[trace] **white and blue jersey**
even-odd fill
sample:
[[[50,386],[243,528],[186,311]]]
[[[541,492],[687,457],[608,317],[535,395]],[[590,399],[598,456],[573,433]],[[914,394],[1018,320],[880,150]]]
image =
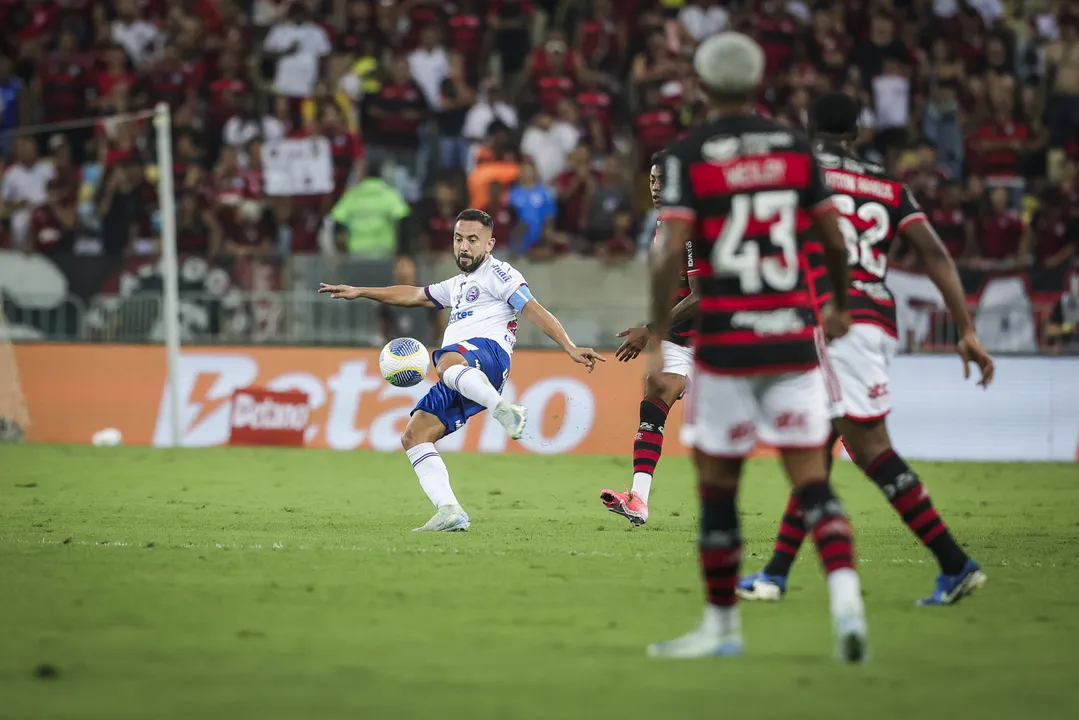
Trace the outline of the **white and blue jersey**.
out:
[[[441,348],[432,354],[435,364],[445,352],[456,352],[464,356],[469,366],[480,369],[495,388],[501,391],[510,371],[510,358],[516,341],[517,315],[533,297],[522,275],[509,264],[491,256],[472,273],[464,273],[424,288],[425,295],[438,309],[448,309],[450,313]],[[463,426],[467,419],[486,409],[439,382],[420,401],[413,411],[422,410],[439,418],[449,434]]]

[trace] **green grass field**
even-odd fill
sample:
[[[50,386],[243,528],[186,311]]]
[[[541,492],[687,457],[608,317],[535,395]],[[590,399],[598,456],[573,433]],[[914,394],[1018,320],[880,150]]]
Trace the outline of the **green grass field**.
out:
[[[840,463],[836,481],[854,519],[870,623],[872,660],[854,668],[833,661],[824,583],[813,553],[804,553],[784,604],[743,606],[746,652],[742,658],[685,662],[648,660],[643,647],[687,630],[700,619],[701,595],[695,558],[695,490],[686,460],[664,459],[652,495],[652,522],[636,531],[600,506],[597,491],[629,478],[628,458],[448,455],[459,498],[473,517],[472,533],[439,535],[410,533],[432,513],[403,455],[221,449],[180,451],[28,446],[0,448],[0,718],[45,718],[372,718],[650,718],[904,718],[931,715],[1047,719],[1079,716],[1076,669],[1079,665],[1079,473],[1074,465],[917,464],[947,521],[988,570],[990,582],[981,594],[952,608],[916,609],[912,602],[930,591],[937,570],[878,494],[848,463]],[[759,460],[749,466],[742,501],[748,566],[755,571],[768,551],[786,490],[775,463]],[[42,664],[56,669],[55,678],[36,677]]]

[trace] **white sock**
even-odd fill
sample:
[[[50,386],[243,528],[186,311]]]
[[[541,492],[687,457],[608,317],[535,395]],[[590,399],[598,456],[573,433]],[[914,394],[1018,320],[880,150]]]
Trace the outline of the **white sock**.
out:
[[[710,604],[706,604],[703,624],[706,630],[723,635],[740,634],[741,629],[740,620],[740,614],[737,605],[723,607]]]
[[[493,410],[502,399],[497,389],[494,388],[483,372],[476,368],[464,365],[455,365],[446,370],[441,378],[444,384],[469,399],[484,406],[489,410]]]
[[[420,482],[422,488],[436,508],[446,505],[459,505],[450,485],[449,473],[445,464],[433,443],[422,443],[407,450],[406,453]]]
[[[830,606],[833,617],[852,614],[864,614],[864,607],[860,589],[860,580],[856,570],[849,568],[842,568],[827,575],[827,582],[830,598]]]
[[[645,504],[647,505],[653,478],[651,474],[640,472],[633,473],[633,481],[631,491],[637,493]]]

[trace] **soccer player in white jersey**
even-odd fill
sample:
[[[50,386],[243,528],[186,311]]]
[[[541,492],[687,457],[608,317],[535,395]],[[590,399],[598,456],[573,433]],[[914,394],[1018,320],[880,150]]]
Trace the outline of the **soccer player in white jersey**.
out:
[[[366,298],[397,306],[449,309],[450,313],[441,348],[432,354],[440,380],[417,405],[400,439],[421,485],[436,509],[434,516],[416,531],[467,531],[471,522],[452,491],[447,468],[433,443],[462,427],[469,418],[487,408],[515,440],[520,438],[526,423],[526,409],[503,400],[500,393],[510,371],[510,358],[515,344],[518,313],[527,318],[567,352],[575,362],[586,365],[590,373],[603,357],[590,348],[578,348],[558,320],[533,297],[523,276],[509,264],[492,256],[495,242],[492,217],[482,210],[468,209],[458,215],[454,230],[453,253],[462,274],[427,287],[404,286],[365,288],[322,283],[318,292],[342,299]]]

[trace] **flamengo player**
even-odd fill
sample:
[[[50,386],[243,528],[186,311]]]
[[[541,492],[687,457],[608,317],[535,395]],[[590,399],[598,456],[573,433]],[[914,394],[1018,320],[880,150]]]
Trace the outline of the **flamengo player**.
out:
[[[657,375],[649,373],[645,381],[645,396],[640,405],[639,425],[635,438],[633,452],[633,482],[631,490],[624,493],[606,489],[601,492],[601,500],[610,511],[625,516],[635,527],[647,523],[649,494],[655,469],[662,451],[665,421],[673,404],[682,397],[686,387],[686,379],[693,364],[693,353],[689,346],[693,332],[693,317],[697,309],[698,297],[691,240],[686,240],[677,304],[671,309],[670,330],[660,343],[663,357],[663,371]],[[619,336],[626,338],[616,352],[616,359],[626,362],[636,358],[645,347],[651,336],[649,326],[624,330]],[[661,151],[653,156],[649,179],[653,205],[659,209],[665,157]]]
[[[701,500],[699,554],[708,599],[702,623],[685,636],[649,647],[651,656],[684,658],[738,654],[742,644],[735,590],[742,551],[736,496],[744,461],[760,439],[779,448],[786,472],[803,507],[825,569],[839,657],[852,662],[865,660],[867,631],[859,577],[854,568],[852,528],[829,484],[824,449],[830,434],[828,396],[817,353],[820,328],[799,256],[809,230],[816,229],[836,296],[825,312],[824,324],[830,335],[841,336],[847,331],[847,254],[834,205],[807,137],[793,129],[755,114],[750,103],[764,74],[765,56],[757,43],[741,33],[722,33],[702,42],[693,62],[709,100],[712,119],[670,148],[665,168],[661,235],[656,247],[652,306],[656,335],[664,337],[686,241],[692,239],[701,295],[697,313],[694,378],[690,384],[684,440],[693,447]],[[655,372],[662,368],[662,351],[653,342],[649,359]]]
[[[892,448],[885,419],[891,408],[887,371],[897,349],[896,313],[894,300],[884,284],[890,247],[897,236],[912,246],[941,294],[959,331],[958,350],[969,378],[969,363],[977,363],[981,373],[980,385],[988,386],[993,376],[993,363],[976,336],[954,262],[908,190],[877,167],[855,158],[848,146],[857,134],[858,103],[840,92],[820,96],[811,107],[810,124],[816,152],[842,215],[849,256],[853,326],[848,334],[830,343],[828,356],[843,398],[833,406],[833,435],[829,449],[841,435],[853,459],[880,489],[913,533],[934,554],[941,568],[934,593],[919,605],[950,605],[985,584],[986,576],[977,563],[958,546],[938,514],[918,476]],[[778,600],[785,594],[787,575],[807,531],[799,498],[792,496],[784,513],[771,560],[762,572],[742,579],[737,592],[744,599]]]
[[[562,347],[575,362],[586,365],[590,372],[603,357],[590,348],[575,347],[559,321],[534,299],[525,280],[515,268],[491,255],[495,242],[492,217],[481,210],[469,209],[459,213],[454,229],[453,253],[461,274],[427,287],[403,286],[368,288],[322,284],[318,292],[345,299],[366,298],[394,306],[447,308],[451,310],[441,348],[432,354],[440,381],[419,401],[400,439],[421,485],[436,509],[435,515],[416,531],[467,531],[471,521],[456,498],[450,485],[448,469],[433,443],[462,427],[468,419],[487,408],[515,440],[520,438],[526,422],[526,409],[503,400],[500,393],[510,370],[510,357],[516,343],[517,314],[522,314]]]

